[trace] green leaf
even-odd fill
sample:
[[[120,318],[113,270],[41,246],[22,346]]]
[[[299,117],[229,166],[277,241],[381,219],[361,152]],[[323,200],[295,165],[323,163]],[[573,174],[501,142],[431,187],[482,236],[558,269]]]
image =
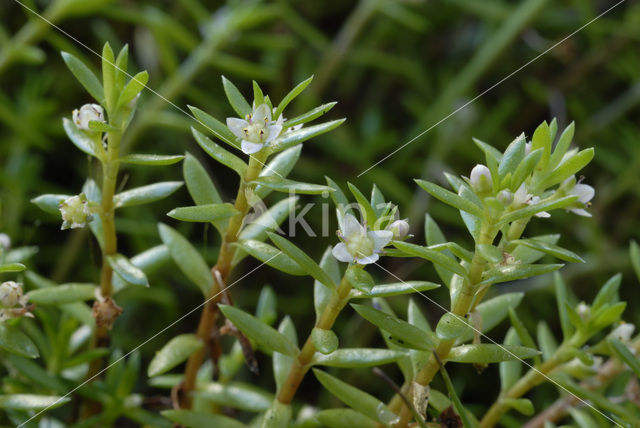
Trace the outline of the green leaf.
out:
[[[252,113],[252,108],[234,84],[230,81],[224,76],[222,76],[222,80],[224,91],[228,99],[230,104],[239,117],[244,119],[248,115]]]
[[[120,108],[127,105],[146,87],[149,78],[148,71],[142,71],[133,76],[131,80],[127,83],[123,90],[120,94],[115,108]]]
[[[597,330],[601,329],[619,320],[620,317],[626,308],[626,302],[620,302],[609,306],[607,306],[598,312],[597,316],[594,316],[589,326]]]
[[[310,139],[328,132],[340,126],[346,119],[333,120],[335,121],[325,122],[320,124],[302,128],[295,131],[287,132],[282,135],[271,143],[271,153],[276,153],[302,143]]]
[[[350,407],[368,417],[374,417],[379,422],[385,425],[389,425],[397,420],[397,416],[385,405],[381,401],[367,393],[360,390],[320,370],[314,368],[313,373],[323,386],[338,398]]]
[[[145,154],[130,154],[120,158],[121,162],[132,164],[154,166],[158,166],[171,165],[179,162],[186,157],[183,155],[167,155]]]
[[[466,270],[452,258],[438,251],[433,250],[426,247],[399,241],[393,241],[392,244],[401,251],[410,255],[419,257],[431,261],[432,263],[440,265],[442,267],[463,277],[467,276]]]
[[[331,367],[352,368],[376,366],[395,362],[400,359],[409,356],[406,352],[396,350],[372,348],[347,348],[343,349],[339,349],[327,355],[320,353],[316,353],[313,358],[311,364]]]
[[[531,217],[540,212],[552,210],[554,209],[567,207],[578,200],[578,195],[572,195],[570,196],[566,196],[559,199],[546,200],[536,204],[527,206],[504,214],[498,224],[499,226],[524,218]]]
[[[160,223],[158,226],[160,236],[163,242],[169,249],[170,255],[180,270],[196,285],[200,288],[204,296],[208,297],[213,285],[213,277],[207,264],[199,253],[185,237],[169,226]]]
[[[532,416],[535,410],[533,405],[531,401],[527,399],[523,398],[518,399],[512,398],[503,398],[499,400],[503,404],[513,409],[526,416]]]
[[[514,308],[509,308],[509,316],[512,327],[515,331],[520,342],[511,344],[519,344],[521,343],[525,346],[531,348],[537,348],[535,342],[523,323],[518,316]],[[533,357],[534,364],[538,366],[541,362],[540,358],[536,356],[537,357]]]
[[[496,266],[483,274],[483,281],[482,281],[476,285],[481,286],[510,281],[541,275],[555,271],[564,266],[563,264],[512,264],[514,265]]]
[[[536,262],[544,256],[544,253],[540,252],[524,246],[517,246],[512,250],[510,244],[507,250],[514,258],[522,263],[526,264],[530,264]],[[543,235],[535,236],[534,239],[544,242],[552,244],[556,244],[560,238],[560,234],[549,234],[547,235]]]
[[[59,207],[62,202],[71,197],[71,195],[55,194],[43,194],[31,200],[31,202],[47,213],[60,215]]]
[[[352,307],[364,318],[381,329],[389,333],[392,337],[396,339],[395,343],[405,347],[424,350],[432,350],[435,345],[433,341],[427,333],[412,325],[394,316],[367,306],[358,304],[351,304]]]
[[[495,297],[481,303],[476,307],[475,311],[478,315],[480,320],[480,325],[476,327],[484,333],[488,332],[498,325],[502,320],[506,318],[510,309],[517,307],[524,297],[524,293],[518,292],[506,293]],[[462,343],[473,338],[474,332],[471,328],[467,328],[457,336],[457,343]]]
[[[325,286],[320,281],[314,280],[314,307],[316,316],[316,320],[320,320],[323,312],[331,297],[336,291]],[[341,280],[341,273],[339,263],[332,254],[332,247],[329,246],[325,251],[320,261],[319,266],[327,273],[334,283],[338,284]]]
[[[440,284],[438,284],[426,281],[408,281],[404,282],[401,282],[375,285],[368,290],[358,290],[351,293],[351,298],[365,298],[388,297],[418,292],[422,292],[431,290],[440,287]]]
[[[68,137],[75,146],[83,152],[94,157],[99,157],[104,151],[100,145],[100,136],[96,136],[95,138],[90,137],[87,133],[79,129],[72,120],[63,117],[63,127]]]
[[[338,338],[335,333],[331,330],[327,330],[316,327],[313,327],[311,334],[311,340],[313,344],[319,353],[324,354],[330,354],[334,352],[338,347],[339,343]]]
[[[107,123],[102,121],[90,120],[88,123],[88,127],[91,131],[103,133],[109,132],[116,131],[119,129]]]
[[[640,360],[631,352],[627,346],[615,337],[609,337],[607,341],[609,345],[615,354],[634,372],[636,376],[640,377]]]
[[[499,263],[503,261],[503,252],[496,247],[490,244],[477,244],[476,248],[480,255],[487,261],[494,264]]]
[[[18,272],[22,271],[26,269],[25,265],[21,263],[8,263],[6,264],[0,264],[0,273],[14,272]]]
[[[259,177],[264,177],[275,176],[283,178],[287,176],[290,173],[300,157],[302,146],[295,146],[282,152],[273,157],[264,167],[260,173]],[[272,189],[266,186],[257,185],[254,191],[255,195],[263,199],[269,194],[271,193]]]
[[[522,366],[520,361],[515,360],[513,361],[507,361],[499,363],[499,369],[501,385],[501,392],[503,393],[507,391],[521,378]],[[504,341],[504,346],[514,346],[520,344],[516,330],[514,328],[510,328],[507,332]]]
[[[469,320],[463,317],[456,315],[451,312],[447,312],[441,317],[436,327],[436,334],[438,338],[448,340],[454,340],[464,333],[471,331],[473,336],[473,330]]]
[[[59,285],[54,287],[50,287],[32,290],[28,292],[29,302],[41,305],[56,305],[80,301],[94,300],[96,297],[95,293],[98,287],[94,284],[69,283]]]
[[[116,87],[117,91],[121,91],[124,88],[127,75],[128,63],[128,46],[126,43],[117,56],[115,64],[116,68]]]
[[[583,263],[586,261],[576,254],[568,250],[561,247],[544,241],[538,240],[534,238],[528,239],[521,239],[510,241],[512,243],[525,246],[532,249],[551,255],[559,259],[576,263]]]
[[[191,355],[203,347],[203,342],[194,334],[180,334],[169,341],[155,354],[148,367],[147,373],[149,377],[157,376],[167,372],[188,359]]]
[[[261,321],[269,325],[273,324],[277,318],[277,298],[275,293],[270,286],[266,285],[261,289],[256,308],[256,317]]]
[[[288,376],[292,366],[294,359],[293,357],[276,352],[274,352],[272,357],[274,376],[276,384],[276,392],[279,393]],[[278,331],[286,337],[292,343],[296,346],[298,346],[297,337],[295,326],[289,316],[285,316],[278,327]]]
[[[187,428],[200,428],[208,426],[231,428],[244,428],[246,425],[229,417],[221,415],[209,413],[210,412],[205,413],[188,410],[165,410],[161,411],[161,415],[173,422]]]
[[[299,194],[320,194],[333,191],[332,187],[321,185],[299,182],[282,178],[274,175],[259,177],[255,180],[249,183],[257,186],[261,186],[273,190],[286,193]]]
[[[115,272],[127,282],[134,285],[139,285],[149,287],[148,281],[143,271],[131,263],[129,259],[120,254],[117,254],[112,256],[108,256],[107,259],[109,264]]]
[[[31,339],[15,326],[2,322],[0,325],[0,349],[26,358],[36,358],[40,355],[36,346]]]
[[[265,414],[262,423],[261,428],[288,428],[291,417],[292,410],[290,404],[284,404],[279,402],[279,401],[275,399]]]
[[[558,347],[558,345],[549,327],[546,322],[540,321],[537,326],[537,339],[543,358],[545,361],[552,357]]]
[[[355,267],[351,267],[346,270],[345,275],[345,280],[349,282],[353,288],[362,292],[367,293],[374,285],[374,281],[372,277],[363,269]]]
[[[321,410],[314,415],[315,419],[324,426],[332,428],[352,428],[356,427],[361,428],[374,428],[378,427],[377,422],[366,416],[351,409],[345,408],[337,408],[333,409]]]
[[[548,162],[551,151],[551,147],[553,138],[550,128],[546,121],[543,121],[542,124],[537,127],[532,137],[531,144],[531,151],[535,150],[542,149],[543,153],[540,164],[540,168],[545,168]]]
[[[214,184],[211,180],[205,169],[196,158],[187,152],[183,165],[183,174],[186,186],[192,198],[197,205],[204,205],[218,203],[222,203],[222,200]]]
[[[258,106],[264,103],[264,96],[263,92],[258,83],[254,80],[253,82],[252,80],[253,92],[254,96],[253,105]]]
[[[218,204],[196,205],[197,206],[181,207],[175,208],[168,213],[167,214],[168,216],[178,220],[192,222],[214,222],[232,217],[240,213],[231,203],[219,203]]]
[[[101,83],[95,75],[84,63],[74,56],[66,52],[60,52],[65,63],[71,72],[87,91],[99,104],[104,100],[104,91]]]
[[[177,181],[168,181],[166,182],[160,182],[149,185],[138,187],[130,190],[124,191],[114,196],[114,203],[116,208],[134,206],[149,203],[160,200],[172,194],[183,185],[183,182]]]
[[[559,138],[552,155],[551,155],[548,167],[551,168],[555,168],[559,164],[563,157],[566,153],[572,141],[574,135],[575,129],[575,123],[571,122],[565,129]]]
[[[423,189],[437,199],[455,208],[473,215],[480,218],[483,215],[482,208],[457,194],[443,188],[433,183],[427,181],[416,179],[416,183]]]
[[[323,104],[299,116],[290,119],[284,122],[283,127],[285,128],[289,128],[299,124],[307,123],[325,114],[333,108],[338,102],[332,102],[330,103]]]
[[[472,138],[475,144],[485,153],[485,157],[488,165],[490,163],[495,163],[496,165],[500,163],[502,159],[503,154],[498,150],[492,146],[476,138]]]
[[[599,290],[596,296],[593,301],[592,308],[592,313],[597,313],[601,307],[604,307],[605,305],[612,304],[616,303],[618,291],[621,284],[622,277],[623,276],[619,273],[610,278]]]
[[[103,47],[101,58],[102,58],[102,76],[103,80],[105,101],[107,109],[110,112],[113,108],[115,111],[116,94],[115,59],[113,51],[108,42],[106,42]]]
[[[530,152],[522,161],[517,167],[511,178],[510,190],[513,192],[517,191],[517,190],[522,184],[534,171],[540,160],[542,156],[542,150],[538,149]]]
[[[303,276],[307,274],[305,270],[294,260],[286,254],[270,245],[256,240],[244,240],[235,244],[255,258],[268,265],[274,268],[295,276]]]
[[[329,275],[305,253],[300,249],[285,238],[274,233],[268,232],[268,236],[276,245],[280,249],[298,264],[306,273],[330,288],[335,288],[336,285]]]
[[[462,404],[456,392],[452,382],[444,366],[440,366],[440,373],[443,379],[447,389],[450,398],[456,410],[462,421],[463,428],[472,428],[473,426],[469,420],[469,416],[466,410]]]
[[[236,156],[220,146],[194,128],[192,126],[191,130],[194,137],[202,149],[214,159],[224,165],[234,170],[240,177],[244,177],[245,174],[248,167],[246,163]]]
[[[347,183],[348,188],[355,198],[360,208],[360,214],[362,218],[363,222],[369,225],[374,225],[376,221],[377,217],[373,208],[367,199],[360,191],[357,187],[350,183]]]
[[[482,344],[471,344],[469,345],[463,345],[452,348],[447,359],[449,361],[463,363],[492,363],[530,358],[539,354],[538,350],[522,346],[510,345]]]
[[[541,189],[545,189],[549,187],[562,182],[566,179],[574,175],[585,167],[593,159],[594,153],[594,148],[589,148],[583,150],[561,162],[537,187]]]
[[[248,337],[254,340],[262,347],[269,351],[276,351],[282,354],[290,356],[296,356],[298,352],[297,347],[281,333],[259,320],[255,317],[235,307],[226,305],[219,305],[220,309],[229,320]]]
[[[167,245],[157,245],[159,246],[152,247],[138,254],[130,259],[131,263],[136,267],[142,270],[147,275],[151,274],[170,261],[171,259]],[[114,294],[124,288],[127,284],[123,278],[116,273],[113,278]]]
[[[631,264],[639,281],[640,281],[640,246],[636,242],[632,240],[630,244],[630,256]]]
[[[199,387],[200,391],[195,392],[195,396],[225,407],[229,407],[252,412],[263,412],[270,408],[274,398],[271,394],[251,384],[239,382],[231,382],[224,384],[216,382],[210,382],[203,387]]]
[[[513,174],[525,156],[525,146],[526,140],[524,134],[521,134],[509,145],[505,151],[499,164],[498,172],[501,179],[505,177],[507,173],[511,172]]]
[[[287,105],[294,99],[310,84],[314,77],[312,76],[295,86],[284,98],[277,107],[275,112],[273,116],[273,120],[278,119],[283,112]]]
[[[71,400],[71,397],[66,397],[26,394],[10,394],[8,395],[0,395],[0,408],[9,410],[32,411],[38,411],[46,409],[53,409],[62,406]]]
[[[240,149],[240,144],[236,136],[229,130],[227,126],[210,115],[194,106],[188,106],[188,107],[199,122],[211,133],[222,141],[235,148]]]
[[[425,236],[427,245],[431,246],[446,243],[446,238],[437,224],[429,214],[425,214]],[[447,287],[450,288],[451,280],[454,274],[450,271],[438,264],[434,264],[437,274]],[[446,250],[444,254],[452,258],[450,251]]]

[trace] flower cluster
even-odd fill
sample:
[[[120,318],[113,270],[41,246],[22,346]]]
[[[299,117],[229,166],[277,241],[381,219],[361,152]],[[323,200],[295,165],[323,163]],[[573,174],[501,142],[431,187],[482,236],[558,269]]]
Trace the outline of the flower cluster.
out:
[[[29,311],[27,307],[28,297],[23,294],[22,284],[12,281],[2,282],[0,286],[0,321],[5,321],[5,320],[22,316],[33,316]]]
[[[105,122],[104,115],[104,110],[100,105],[96,104],[85,104],[79,109],[74,109],[72,113],[72,119],[75,125],[80,129],[84,131],[91,131],[89,125],[91,121],[94,121],[103,123]]]
[[[63,219],[63,223],[61,227],[61,230],[85,227],[92,217],[90,211],[88,202],[86,197],[83,193],[70,197],[60,203],[59,209]]]

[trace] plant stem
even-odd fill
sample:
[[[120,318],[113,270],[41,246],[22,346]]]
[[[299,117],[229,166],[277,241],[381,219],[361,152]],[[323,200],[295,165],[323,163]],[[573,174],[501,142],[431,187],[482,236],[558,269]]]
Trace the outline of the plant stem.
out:
[[[493,427],[509,408],[502,400],[513,398],[520,398],[530,390],[544,381],[550,373],[560,365],[572,358],[572,354],[566,351],[580,346],[586,341],[581,334],[575,334],[571,339],[560,346],[548,360],[543,363],[540,367],[531,369],[521,378],[507,391],[498,398],[483,417],[480,423],[481,428]]]
[[[291,403],[300,384],[311,366],[310,364],[316,350],[311,338],[310,333],[301,351],[298,356],[293,362],[288,375],[277,396],[277,400],[283,404],[289,404]],[[315,328],[326,330],[331,330],[337,317],[348,301],[349,294],[352,288],[351,284],[347,279],[346,272],[337,289],[332,296],[315,325]],[[348,269],[358,269],[360,266],[351,265]]]
[[[181,408],[190,408],[192,403],[190,393],[195,389],[197,373],[205,358],[205,350],[210,348],[211,334],[215,326],[218,311],[217,305],[227,292],[224,290],[225,284],[232,270],[232,262],[236,249],[232,244],[236,242],[244,219],[250,208],[246,194],[248,189],[247,183],[255,180],[259,175],[267,155],[259,153],[250,157],[248,168],[240,183],[234,207],[240,213],[229,219],[229,224],[223,238],[218,256],[217,262],[211,270],[214,279],[214,283],[203,309],[196,334],[205,345],[201,349],[190,356],[186,365],[180,403]]]
[[[464,284],[455,298],[453,304],[452,313],[457,316],[464,318],[472,307],[477,290],[477,284],[481,282],[486,262],[477,249],[472,259],[471,265],[469,269],[468,280]],[[447,358],[452,348],[455,343],[455,339],[441,340],[435,351],[438,358],[432,354],[427,362],[415,377],[414,381],[423,386],[429,385],[436,373],[439,371],[441,362],[445,364]],[[390,403],[391,410],[395,412],[399,412],[399,421],[395,426],[402,427],[406,427],[412,416],[410,409],[405,405],[402,400],[393,399]],[[485,219],[482,223],[477,244],[491,244],[493,241],[497,232],[490,222]],[[407,384],[405,394],[411,399],[413,392]]]

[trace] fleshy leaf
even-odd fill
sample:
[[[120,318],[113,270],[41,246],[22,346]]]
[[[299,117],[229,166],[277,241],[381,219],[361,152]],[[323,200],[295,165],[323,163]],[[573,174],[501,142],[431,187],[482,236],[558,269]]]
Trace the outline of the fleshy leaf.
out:
[[[51,287],[43,288],[32,290],[26,294],[29,298],[29,302],[42,305],[57,305],[67,303],[82,301],[92,300],[96,298],[95,293],[98,287],[94,284],[69,283]]]
[[[201,205],[173,208],[167,215],[178,220],[192,222],[214,222],[232,217],[240,213],[238,212],[231,203],[216,203],[214,204]]]
[[[539,354],[538,350],[522,346],[510,345],[482,344],[471,344],[469,345],[463,345],[452,348],[448,357],[448,361],[463,363],[492,363],[530,358]]]
[[[144,204],[163,199],[173,193],[184,184],[179,181],[168,181],[166,182],[160,182],[124,191],[114,196],[114,203],[116,208],[119,208]]]
[[[173,338],[158,351],[153,358],[148,367],[147,373],[149,377],[153,377],[163,374],[185,361],[195,352],[203,347],[203,342],[194,334],[182,334]]]

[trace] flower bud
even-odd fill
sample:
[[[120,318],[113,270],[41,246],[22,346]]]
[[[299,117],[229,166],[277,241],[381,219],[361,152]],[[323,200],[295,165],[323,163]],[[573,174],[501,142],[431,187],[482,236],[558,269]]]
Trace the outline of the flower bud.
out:
[[[103,109],[100,105],[96,104],[84,104],[79,110],[75,109],[72,114],[73,121],[78,128],[87,131],[92,131],[89,127],[89,122],[92,121],[105,122],[104,117],[104,113]]]
[[[486,193],[491,191],[493,185],[492,182],[492,178],[490,170],[484,165],[478,164],[472,170],[470,176],[470,183],[473,190],[477,193]]]
[[[510,191],[505,189],[505,190],[500,191],[497,196],[498,201],[500,201],[504,206],[508,206],[509,205],[513,202],[514,198],[513,193]]]
[[[0,233],[0,249],[4,250],[8,250],[11,246],[11,240],[9,236],[5,233]]]
[[[408,237],[410,226],[406,218],[401,220],[396,220],[385,228],[393,233],[393,240],[402,240]]]
[[[0,284],[0,306],[4,308],[12,308],[22,303],[23,294],[22,285],[13,281],[8,281]]]
[[[61,227],[61,230],[72,228],[78,228],[85,227],[86,225],[91,219],[88,202],[84,194],[80,194],[69,198],[61,203],[59,209],[63,219],[63,223]]]

